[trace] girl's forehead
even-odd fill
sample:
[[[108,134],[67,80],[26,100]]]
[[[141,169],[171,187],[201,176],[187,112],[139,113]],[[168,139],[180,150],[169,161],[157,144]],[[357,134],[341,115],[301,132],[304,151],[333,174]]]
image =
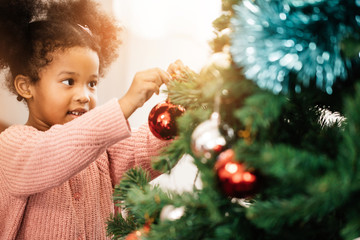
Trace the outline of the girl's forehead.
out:
[[[60,71],[66,69],[83,69],[98,73],[99,71],[99,57],[96,51],[89,48],[83,47],[70,47],[72,48],[61,49],[55,50],[50,56],[51,61],[44,67],[39,72],[56,71]]]
[[[99,62],[99,57],[96,51],[93,50],[89,48],[83,47],[69,47],[71,48],[59,49],[54,51],[51,55],[52,62],[66,62],[73,59],[74,60],[85,61],[91,60],[97,62]]]
[[[97,52],[96,51],[92,49],[87,47],[77,46],[72,46],[74,47],[61,48],[57,49],[51,53],[54,57],[56,56],[60,56],[60,57],[65,55],[82,54],[89,54],[96,55],[98,59],[98,57],[99,57]]]

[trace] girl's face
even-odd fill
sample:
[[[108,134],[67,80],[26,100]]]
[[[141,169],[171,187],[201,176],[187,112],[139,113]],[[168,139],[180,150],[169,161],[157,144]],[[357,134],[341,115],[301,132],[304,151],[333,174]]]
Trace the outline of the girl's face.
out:
[[[99,59],[97,53],[89,48],[79,47],[75,47],[64,50],[60,50],[53,53],[53,60],[49,65],[40,70],[39,74],[40,80],[30,86],[31,90],[32,96],[28,101],[29,113],[29,118],[27,124],[43,131],[48,129],[55,124],[64,124],[80,116],[95,107],[97,102],[97,84],[99,80]]]

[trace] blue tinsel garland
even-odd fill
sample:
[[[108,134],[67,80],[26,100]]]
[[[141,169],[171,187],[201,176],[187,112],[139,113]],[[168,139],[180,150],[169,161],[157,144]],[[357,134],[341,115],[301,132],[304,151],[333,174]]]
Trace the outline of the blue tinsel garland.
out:
[[[334,91],[332,87],[336,80],[346,80],[348,76],[348,71],[352,68],[350,59],[344,57],[341,51],[341,43],[344,38],[351,36],[358,38],[360,22],[360,0],[272,0],[245,0],[234,6],[235,16],[232,20],[233,32],[231,38],[231,52],[235,63],[244,68],[245,77],[253,80],[262,88],[270,89],[275,93],[288,93],[290,87],[294,87],[296,92],[300,92],[302,87],[308,87],[313,80],[316,87],[330,94]]]

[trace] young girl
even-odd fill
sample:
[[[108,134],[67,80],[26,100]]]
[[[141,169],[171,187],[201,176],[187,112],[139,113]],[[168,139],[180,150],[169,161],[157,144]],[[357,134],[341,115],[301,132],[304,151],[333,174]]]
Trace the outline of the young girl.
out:
[[[151,170],[150,161],[167,143],[154,138],[145,125],[136,132],[131,132],[126,119],[155,93],[159,92],[160,85],[170,80],[170,75],[183,66],[180,61],[169,66],[168,72],[158,69],[152,69],[136,74],[129,90],[122,98],[112,100],[102,106],[97,107],[97,84],[111,62],[115,59],[120,30],[111,18],[99,10],[99,6],[90,0],[45,2],[25,0],[8,1],[0,0],[0,66],[4,69],[9,69],[7,84],[10,90],[17,95],[18,100],[26,102],[29,112],[27,124],[11,126],[0,134],[0,239],[106,239],[106,221],[114,210],[112,199],[113,188],[126,170],[138,165],[150,171],[153,178],[158,174]]]

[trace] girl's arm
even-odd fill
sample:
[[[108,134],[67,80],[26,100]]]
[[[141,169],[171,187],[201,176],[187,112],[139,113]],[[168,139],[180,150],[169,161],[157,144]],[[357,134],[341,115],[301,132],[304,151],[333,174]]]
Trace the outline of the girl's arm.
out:
[[[63,125],[55,125],[47,131],[43,132],[29,126],[14,126],[1,133],[0,138],[0,180],[7,188],[11,194],[20,196],[34,194],[60,185],[85,168],[92,162],[98,158],[107,148],[119,141],[130,136],[130,131],[126,120],[119,106],[118,102],[115,99],[102,106],[95,108],[82,116],[70,122]]]
[[[110,167],[111,175],[114,186],[119,183],[122,176],[124,172],[136,166],[140,166],[144,169],[150,172],[151,180],[161,174],[151,168],[151,161],[153,157],[158,155],[165,146],[169,145],[172,141],[166,141],[158,139],[151,133],[147,125],[144,124],[137,130],[133,132],[131,137],[123,140],[116,144],[112,146],[108,149],[108,153],[110,160]]]
[[[134,131],[131,137],[122,141],[111,147],[108,151],[110,158],[110,165],[113,183],[114,185],[118,184],[124,172],[135,166],[140,166],[144,169],[149,171],[152,179],[159,175],[161,173],[154,171],[151,167],[151,160],[154,156],[158,155],[162,148],[168,145],[171,141],[166,141],[160,140],[153,136],[147,125],[143,125],[138,131]],[[146,71],[140,72],[135,75],[134,80],[128,92],[119,102],[126,117],[132,114],[135,109],[142,106],[151,96],[153,92],[159,93],[159,88],[162,83],[167,83],[172,78],[169,76],[175,76],[182,71],[189,71],[189,68],[183,64],[181,60],[178,60],[170,64],[166,72],[157,68]]]

